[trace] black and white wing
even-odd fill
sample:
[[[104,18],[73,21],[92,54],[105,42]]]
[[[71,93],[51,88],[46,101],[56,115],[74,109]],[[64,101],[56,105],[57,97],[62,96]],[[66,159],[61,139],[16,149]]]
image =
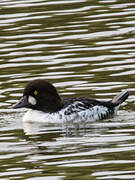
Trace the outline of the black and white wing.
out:
[[[114,107],[113,107],[111,102],[103,102],[87,98],[78,98],[74,99],[69,99],[67,103],[65,99],[65,109],[64,113],[65,115],[69,115],[71,117],[78,118],[82,118],[80,119],[94,121],[101,119],[105,119],[112,116],[114,113]]]

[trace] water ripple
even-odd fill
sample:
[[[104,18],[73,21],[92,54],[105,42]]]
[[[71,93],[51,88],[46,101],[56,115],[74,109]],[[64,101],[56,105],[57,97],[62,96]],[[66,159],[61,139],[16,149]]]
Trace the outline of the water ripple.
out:
[[[51,179],[103,179],[135,179],[135,173],[134,168],[135,160],[134,156],[135,146],[134,98],[134,76],[135,72],[134,67],[134,44],[135,40],[134,35],[135,28],[134,24],[135,20],[134,14],[135,6],[135,2],[110,0],[106,1],[101,0],[88,2],[83,0],[75,1],[71,0],[67,1],[21,0],[2,0],[0,3],[1,10],[0,23],[1,32],[0,55],[1,56],[0,63],[0,96],[1,100],[0,105],[0,143],[1,147],[0,151],[1,179]],[[46,79],[53,83],[57,88],[62,97],[70,97],[74,96],[79,97],[89,96],[96,98],[109,100],[120,91],[124,89],[130,89],[131,95],[126,102],[122,105],[121,109],[116,117],[108,120],[85,125],[79,123],[79,129],[73,124],[64,125],[40,124],[23,124],[21,120],[25,112],[24,109],[16,111],[10,107],[22,96],[23,89],[27,82],[36,78]]]

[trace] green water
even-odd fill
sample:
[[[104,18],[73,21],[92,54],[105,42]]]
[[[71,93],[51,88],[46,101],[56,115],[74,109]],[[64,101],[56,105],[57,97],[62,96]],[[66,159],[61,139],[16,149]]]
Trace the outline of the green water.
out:
[[[0,115],[0,179],[5,180],[27,179],[28,180],[92,180],[135,179],[135,115],[134,111],[135,65],[135,2],[130,0],[87,0],[71,0],[67,1],[63,0],[56,1],[38,0],[1,0],[0,3]],[[54,84],[62,97],[90,97],[109,100],[120,91],[124,89],[129,89],[131,94],[127,101],[122,104],[118,114],[115,118],[94,123],[88,124],[85,126],[81,125],[79,130],[71,124],[68,128],[62,125],[42,124],[26,124],[22,122],[22,118],[26,110],[16,110],[12,109],[12,105],[16,103],[21,97],[24,87],[28,81],[39,78],[45,79]]]

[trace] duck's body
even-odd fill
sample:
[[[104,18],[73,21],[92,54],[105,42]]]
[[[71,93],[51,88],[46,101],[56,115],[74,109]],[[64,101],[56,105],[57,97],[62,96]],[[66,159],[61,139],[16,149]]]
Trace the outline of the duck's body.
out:
[[[23,121],[28,122],[32,121],[45,122],[57,122],[78,121],[91,121],[91,122],[103,119],[109,118],[116,114],[117,111],[121,103],[125,101],[129,95],[129,93],[127,90],[121,93],[114,97],[112,101],[99,101],[94,99],[86,98],[71,98],[61,99],[56,90],[55,87],[48,82],[44,80],[34,80],[29,83],[25,88],[23,98],[13,107],[16,108],[26,107],[31,109],[24,115]]]
[[[30,121],[49,122],[60,122],[73,121],[75,120],[80,122],[81,121],[94,121],[111,117],[115,114],[116,109],[115,108],[108,105],[108,107],[100,104],[93,104],[91,103],[95,101],[94,100],[83,98],[79,98],[81,99],[75,98],[77,99],[63,99],[63,104],[64,104],[63,108],[56,112],[48,113],[50,112],[45,112],[37,110],[32,110],[32,109],[27,111],[23,118],[23,121]]]

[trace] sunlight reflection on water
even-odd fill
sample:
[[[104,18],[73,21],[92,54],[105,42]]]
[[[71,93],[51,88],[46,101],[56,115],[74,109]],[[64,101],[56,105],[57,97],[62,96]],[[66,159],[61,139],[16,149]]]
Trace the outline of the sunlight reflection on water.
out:
[[[135,170],[134,165],[135,161],[134,154],[135,137],[134,108],[134,81],[135,77],[134,64],[134,32],[135,28],[134,23],[135,19],[134,15],[135,3],[129,0],[125,1],[108,0],[90,1],[78,0],[80,1],[58,1],[30,0],[28,1],[4,0],[0,2],[1,11],[0,22],[1,34],[0,53],[1,57],[0,62],[0,110],[1,114],[0,119],[0,164],[1,168],[0,179],[15,179],[19,178],[28,179],[58,179],[79,179],[83,180],[87,179],[135,179]],[[16,110],[12,109],[12,105],[22,96],[23,89],[27,82],[36,78],[46,79],[53,83],[57,88],[62,97],[83,97],[87,96],[100,99],[109,100],[116,94],[124,89],[130,89],[131,95],[127,101],[123,103],[121,109],[116,117],[104,121],[87,124],[79,124],[79,127],[74,124],[26,124],[22,122],[22,118],[26,110]]]

